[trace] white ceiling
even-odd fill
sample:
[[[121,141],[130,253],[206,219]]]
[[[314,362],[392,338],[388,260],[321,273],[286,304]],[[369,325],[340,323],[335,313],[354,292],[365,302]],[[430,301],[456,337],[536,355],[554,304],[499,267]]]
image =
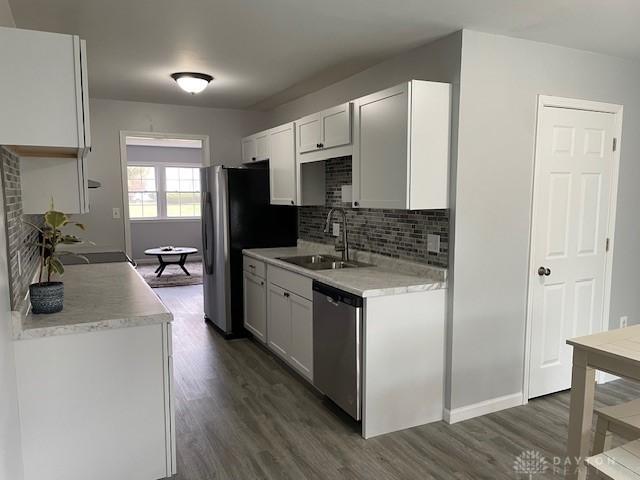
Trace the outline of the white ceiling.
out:
[[[276,102],[267,99],[294,86],[291,95],[277,95],[278,104],[341,79],[394,54],[428,42],[464,27],[562,45],[640,60],[640,1],[636,0],[55,0],[9,0],[16,25],[23,28],[79,34],[88,42],[91,95],[96,97],[178,104],[238,108],[272,108]],[[170,73],[183,70],[209,73],[217,79],[204,93],[193,97],[182,92],[169,77]]]

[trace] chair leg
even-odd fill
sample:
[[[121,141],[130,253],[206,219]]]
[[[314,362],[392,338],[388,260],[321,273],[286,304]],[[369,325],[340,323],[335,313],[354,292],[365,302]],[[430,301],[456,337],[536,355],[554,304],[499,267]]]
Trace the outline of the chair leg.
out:
[[[601,453],[609,449],[611,444],[611,433],[607,431],[609,428],[609,424],[608,420],[602,417],[598,416],[594,438],[592,451],[592,455],[596,455]]]

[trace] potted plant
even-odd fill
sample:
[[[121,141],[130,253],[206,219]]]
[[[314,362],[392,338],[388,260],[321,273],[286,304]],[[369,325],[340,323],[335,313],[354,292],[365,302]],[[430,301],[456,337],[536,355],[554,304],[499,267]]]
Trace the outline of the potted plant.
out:
[[[60,277],[64,274],[64,267],[59,257],[63,255],[75,255],[87,261],[86,257],[71,252],[58,250],[58,246],[62,244],[77,244],[83,241],[73,234],[62,233],[62,229],[67,226],[74,226],[85,231],[84,225],[70,220],[69,216],[52,208],[44,214],[44,221],[42,227],[29,222],[25,222],[39,232],[39,238],[38,245],[40,252],[39,281],[29,286],[30,299],[32,312],[36,314],[45,313],[55,313],[63,310],[64,290],[63,281],[51,281],[54,274]],[[46,269],[46,281],[43,281],[43,276]]]

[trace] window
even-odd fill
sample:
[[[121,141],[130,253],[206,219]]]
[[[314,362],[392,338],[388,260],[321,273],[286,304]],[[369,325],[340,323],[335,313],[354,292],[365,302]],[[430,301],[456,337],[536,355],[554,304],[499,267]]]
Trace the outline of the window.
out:
[[[131,218],[153,218],[158,216],[158,212],[156,172],[155,167],[143,166],[127,166],[128,176],[128,186],[129,214]]]
[[[193,168],[184,168],[168,167],[165,170],[166,182],[166,211],[167,217],[189,217],[200,216],[200,186],[199,169]]]
[[[131,165],[127,166],[128,182],[129,215],[131,219],[197,218],[200,216],[200,184],[199,167],[182,167],[157,165]]]

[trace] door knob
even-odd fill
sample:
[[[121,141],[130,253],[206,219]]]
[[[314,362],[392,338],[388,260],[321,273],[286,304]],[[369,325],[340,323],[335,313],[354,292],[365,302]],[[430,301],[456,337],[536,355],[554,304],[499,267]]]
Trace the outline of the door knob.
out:
[[[538,275],[541,276],[548,276],[551,274],[551,270],[548,268],[540,266],[538,270]]]

